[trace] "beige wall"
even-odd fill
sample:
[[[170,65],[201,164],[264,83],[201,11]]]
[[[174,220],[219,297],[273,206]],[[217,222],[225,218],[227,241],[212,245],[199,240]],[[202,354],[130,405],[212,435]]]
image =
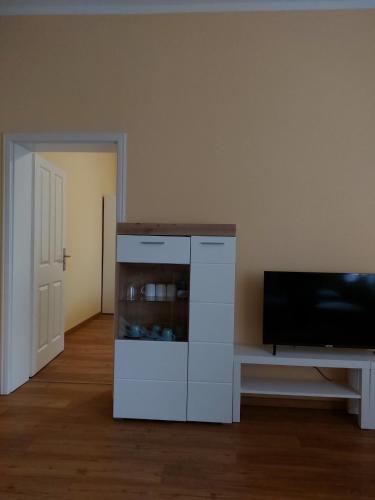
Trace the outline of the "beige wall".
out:
[[[116,153],[39,153],[46,159],[58,167],[62,168],[66,174],[66,234],[65,241],[68,254],[72,256],[67,262],[67,269],[65,273],[64,294],[65,322],[65,330],[70,329],[93,315],[101,311],[102,241],[102,197],[107,194],[116,194]]]
[[[262,275],[263,269],[375,272],[375,71],[374,58],[375,36],[375,12],[251,13],[203,15],[4,18],[0,20],[0,131],[126,131],[128,135],[128,221],[238,223],[237,308],[236,341],[260,342]]]

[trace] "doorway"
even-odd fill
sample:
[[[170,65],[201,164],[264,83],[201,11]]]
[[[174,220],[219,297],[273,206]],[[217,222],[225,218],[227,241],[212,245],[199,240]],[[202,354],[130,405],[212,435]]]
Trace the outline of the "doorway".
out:
[[[34,273],[32,263],[33,250],[32,246],[34,225],[31,216],[33,212],[33,164],[34,154],[70,153],[105,152],[113,152],[117,154],[117,169],[116,217],[118,222],[125,220],[126,166],[126,134],[42,134],[32,135],[18,134],[5,137],[4,145],[3,194],[3,265],[2,296],[1,377],[1,393],[6,394],[14,390],[28,380],[31,372],[31,351],[32,327],[36,314],[33,305],[35,301]]]

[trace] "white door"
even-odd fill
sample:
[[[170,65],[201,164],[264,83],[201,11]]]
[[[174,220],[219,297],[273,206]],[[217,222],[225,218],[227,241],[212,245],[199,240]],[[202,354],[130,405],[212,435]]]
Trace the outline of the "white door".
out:
[[[64,321],[63,296],[64,274],[63,270],[64,220],[64,195],[65,173],[60,169],[35,154],[34,165],[34,301],[34,327],[32,353],[31,375],[33,375],[46,365],[64,349]]]

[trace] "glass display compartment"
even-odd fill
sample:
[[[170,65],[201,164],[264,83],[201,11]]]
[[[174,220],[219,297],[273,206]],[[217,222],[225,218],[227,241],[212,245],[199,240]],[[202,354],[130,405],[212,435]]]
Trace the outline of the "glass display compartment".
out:
[[[118,297],[117,312],[117,339],[159,341],[188,341],[189,301],[190,265],[170,264],[122,263],[118,263],[118,276],[117,293]]]

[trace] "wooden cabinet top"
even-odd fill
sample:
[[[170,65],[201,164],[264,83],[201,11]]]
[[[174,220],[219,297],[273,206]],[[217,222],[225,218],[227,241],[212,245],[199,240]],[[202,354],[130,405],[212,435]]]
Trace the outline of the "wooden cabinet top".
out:
[[[148,223],[117,223],[117,234],[122,235],[144,235],[167,236],[211,236],[232,237],[236,236],[236,224],[170,224]]]

